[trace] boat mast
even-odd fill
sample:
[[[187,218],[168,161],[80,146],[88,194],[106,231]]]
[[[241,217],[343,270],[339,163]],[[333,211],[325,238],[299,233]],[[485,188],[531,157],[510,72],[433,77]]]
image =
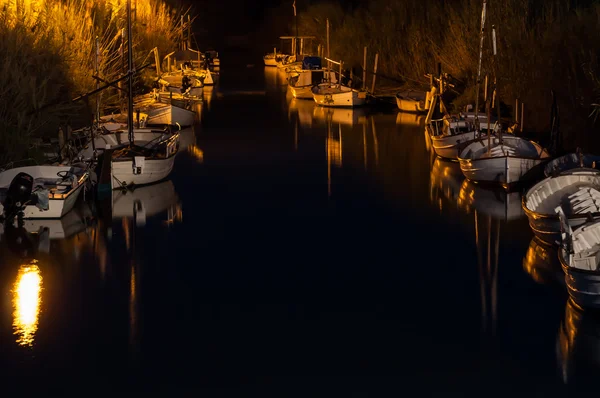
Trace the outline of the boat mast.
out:
[[[480,42],[480,47],[478,67],[477,77],[476,92],[475,118],[475,123],[476,131],[478,132],[480,131],[480,127],[478,114],[479,110],[479,92],[481,80],[481,72],[482,56],[484,37],[484,31],[486,15],[486,10],[487,0],[483,0],[483,5],[481,17]],[[488,124],[490,122],[488,119]],[[489,125],[488,128],[489,131]]]
[[[299,60],[297,59],[299,54],[298,49],[298,22],[296,8],[296,1],[294,0],[293,5],[295,21],[295,36],[296,34],[295,41],[295,50],[296,62]]]
[[[133,71],[132,48],[132,34],[131,11],[131,0],[127,0],[127,13],[128,35],[128,111],[127,115],[128,135],[130,145],[134,145],[133,122],[133,77],[132,79]]]

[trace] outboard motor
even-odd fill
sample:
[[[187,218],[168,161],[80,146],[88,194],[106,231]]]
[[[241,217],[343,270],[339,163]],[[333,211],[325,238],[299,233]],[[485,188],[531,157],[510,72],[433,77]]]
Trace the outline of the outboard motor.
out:
[[[26,173],[20,171],[13,179],[8,189],[3,203],[5,220],[12,220],[30,200],[33,187],[33,177]]]

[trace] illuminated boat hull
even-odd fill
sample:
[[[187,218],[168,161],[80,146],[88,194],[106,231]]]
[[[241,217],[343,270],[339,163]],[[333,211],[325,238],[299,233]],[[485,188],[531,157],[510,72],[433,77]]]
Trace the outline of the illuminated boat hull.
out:
[[[49,194],[48,201],[48,210],[42,210],[34,205],[25,206],[23,210],[23,218],[28,219],[34,218],[37,219],[46,219],[60,218],[69,212],[74,206],[88,178],[89,174],[81,169],[74,168],[71,166],[27,166],[6,170],[0,174],[0,188],[8,189],[13,179],[18,173],[23,172],[28,174],[34,178],[34,189],[36,185],[35,180],[57,180],[57,174],[76,170],[76,181],[72,187],[66,192],[58,191]],[[4,214],[4,208],[0,200],[0,214]]]
[[[343,86],[332,86],[326,85],[320,85],[312,88],[313,98],[316,104],[320,106],[335,107],[353,107],[364,106],[367,101],[367,93],[363,91],[359,91]]]
[[[494,137],[491,141],[493,147],[488,156],[487,139],[476,140],[464,148],[459,155],[459,161],[461,169],[466,178],[472,181],[499,184],[505,187],[522,181],[524,177],[532,168],[549,160],[551,155],[536,143],[512,136],[505,136],[503,140],[504,145],[499,148],[498,139]],[[507,147],[511,149],[510,155],[506,155],[507,152],[496,153],[496,150],[502,150]]]
[[[568,197],[576,192],[581,188],[589,187],[600,190],[600,171],[586,168],[579,168],[573,170],[569,170],[557,176],[546,178],[529,189],[522,199],[522,206],[529,220],[529,225],[536,236],[546,243],[553,244],[559,243],[561,238],[561,227],[559,217],[553,209],[568,201]],[[567,219],[572,228],[577,228],[591,219],[600,220],[600,212],[580,214],[567,214]]]
[[[151,184],[163,180],[171,173],[176,155],[179,148],[179,133],[157,145],[164,145],[164,152],[151,157],[137,156],[130,156],[119,158],[113,157],[111,163],[111,189],[119,189],[136,185],[142,185]]]

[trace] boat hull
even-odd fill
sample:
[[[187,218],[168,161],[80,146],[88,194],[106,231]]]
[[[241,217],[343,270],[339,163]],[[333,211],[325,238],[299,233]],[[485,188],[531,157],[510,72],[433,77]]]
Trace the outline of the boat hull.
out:
[[[313,99],[312,86],[305,86],[299,87],[287,86],[289,87],[293,97],[299,99],[304,99],[311,100]]]
[[[570,201],[570,197],[581,189],[592,188],[596,190],[600,189],[600,171],[593,169],[577,167],[568,170],[560,174],[546,178],[530,188],[523,197],[521,204],[529,220],[529,224],[534,234],[547,243],[554,244],[561,241],[561,228],[559,216],[555,212],[556,207],[560,206]],[[600,220],[600,214],[589,209],[582,213],[572,213],[564,215],[570,226],[575,229],[591,219]]]
[[[264,65],[268,67],[276,67],[277,65],[277,60],[274,58],[264,58]]]
[[[431,142],[434,152],[440,157],[451,160],[457,160],[461,144],[475,139],[475,132],[465,132],[449,136],[431,136]]]
[[[160,104],[160,106],[153,106],[145,111],[148,115],[147,125],[164,125],[188,127],[193,125],[195,113],[193,111],[172,105],[168,104]]]
[[[313,90],[313,98],[316,104],[320,106],[337,107],[356,107],[365,105],[367,100],[366,96],[366,92],[361,92],[353,90],[351,91],[347,91],[332,93],[315,93]]]
[[[399,111],[409,113],[421,114],[425,114],[429,111],[425,107],[424,101],[420,101],[412,99],[407,98],[403,98],[396,96],[396,101]]]
[[[497,157],[478,159],[459,159],[461,169],[466,178],[472,181],[496,183],[506,185],[517,183],[529,170],[545,161],[544,159],[535,159],[507,156]]]
[[[112,189],[119,189],[133,185],[144,185],[158,182],[166,178],[172,172],[175,156],[171,156],[164,159],[146,159],[144,163],[144,167],[141,173],[135,175],[133,170],[134,160],[132,159],[111,162],[111,173],[112,177],[111,182]]]
[[[577,269],[569,266],[565,259],[565,252],[562,247],[559,251],[559,259],[565,275],[565,283],[570,297],[577,305],[583,308],[600,308],[600,274],[596,272]]]

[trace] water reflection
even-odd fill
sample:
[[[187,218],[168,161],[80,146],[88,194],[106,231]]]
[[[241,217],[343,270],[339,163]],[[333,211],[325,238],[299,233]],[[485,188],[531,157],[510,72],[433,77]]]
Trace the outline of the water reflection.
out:
[[[274,68],[264,67],[264,74],[267,91],[283,92],[287,91],[287,77],[285,71],[278,68]]]
[[[30,264],[21,265],[12,291],[13,295],[13,323],[14,333],[17,337],[16,343],[23,346],[32,346],[33,344],[38,327],[38,321],[41,303],[42,277],[36,260],[32,260]]]
[[[315,120],[325,121],[330,120],[334,123],[348,125],[367,124],[367,108],[338,108],[315,106],[313,100],[313,115]]]
[[[441,212],[443,208],[443,198],[453,205],[459,206],[462,183],[465,178],[458,163],[446,161],[436,157],[431,167],[430,176],[430,199],[431,203],[438,206]]]
[[[213,95],[215,90],[214,86],[204,86],[203,91],[203,105],[205,105],[207,111],[210,111],[210,106],[213,99]]]
[[[535,236],[531,241],[523,261],[523,268],[526,273],[530,275],[535,282],[546,285],[559,285],[564,286],[564,274],[561,268],[556,247],[548,245]]]
[[[458,204],[469,215],[474,209],[481,213],[489,215],[493,218],[507,221],[521,218],[525,215],[521,205],[521,192],[515,192],[508,193],[503,190],[483,188],[479,185],[468,180],[464,179],[459,193]]]
[[[424,126],[425,119],[424,115],[415,114],[404,112],[398,112],[396,118],[396,123],[398,124],[416,126]]]
[[[112,198],[112,219],[134,219],[137,226],[145,226],[148,217],[152,217],[162,212],[167,211],[167,220],[172,220],[181,214],[181,206],[173,184],[170,179],[156,184],[140,187],[132,191],[113,191]],[[125,224],[123,228],[128,228]],[[127,232],[125,237],[128,238]]]
[[[297,121],[300,126],[304,128],[311,128],[313,125],[313,114],[315,106],[314,101],[304,100],[300,100],[292,97],[288,104],[288,117],[291,122],[293,120],[291,115],[295,115]]]
[[[596,312],[587,311],[580,308],[569,298],[566,304],[564,318],[560,327],[557,339],[557,357],[558,367],[564,383],[569,386],[580,387],[584,386],[596,388],[597,380],[597,375],[600,370],[600,315]]]

